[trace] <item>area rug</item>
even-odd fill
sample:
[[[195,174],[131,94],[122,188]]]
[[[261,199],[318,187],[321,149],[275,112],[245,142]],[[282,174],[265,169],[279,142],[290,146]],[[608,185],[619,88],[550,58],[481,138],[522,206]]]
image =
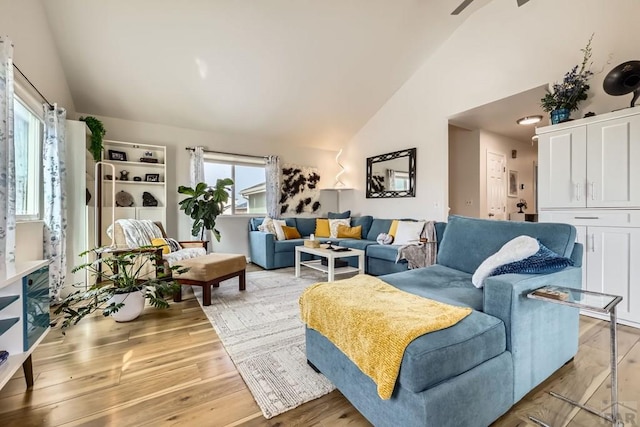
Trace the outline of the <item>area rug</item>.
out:
[[[264,417],[268,419],[333,391],[335,387],[323,376],[317,373],[306,364],[304,326],[300,319],[298,302],[300,294],[308,285],[321,281],[326,281],[326,275],[305,268],[301,278],[295,278],[293,267],[274,271],[247,272],[246,292],[238,291],[238,279],[234,278],[221,283],[219,288],[213,288],[211,305],[203,309],[221,339],[224,346],[262,411]],[[202,305],[201,287],[194,287],[194,293]]]

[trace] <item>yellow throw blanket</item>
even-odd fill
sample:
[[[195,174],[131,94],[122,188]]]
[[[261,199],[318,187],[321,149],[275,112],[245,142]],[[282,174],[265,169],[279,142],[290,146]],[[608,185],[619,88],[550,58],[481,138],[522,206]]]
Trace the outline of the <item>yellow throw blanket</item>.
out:
[[[376,383],[379,396],[385,400],[391,397],[399,371],[405,348],[416,338],[427,333],[447,328],[457,323],[472,312],[470,308],[452,306],[402,291],[374,277],[366,275],[359,275],[352,278],[328,283],[317,283],[307,288],[300,297],[301,317],[308,327],[315,330],[327,338],[355,363],[359,369]]]

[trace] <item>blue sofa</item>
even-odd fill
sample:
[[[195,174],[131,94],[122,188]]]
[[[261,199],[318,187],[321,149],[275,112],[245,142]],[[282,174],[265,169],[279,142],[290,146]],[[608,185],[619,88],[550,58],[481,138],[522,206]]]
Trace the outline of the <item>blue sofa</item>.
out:
[[[444,229],[437,258],[437,265],[381,276],[382,280],[405,291],[450,304],[474,308],[473,312],[455,326],[416,338],[406,349],[392,398],[384,401],[378,397],[375,384],[324,336],[311,329],[306,328],[306,350],[309,363],[331,380],[346,398],[375,426],[411,426],[460,427],[487,426],[574,356],[578,347],[578,309],[526,298],[528,291],[547,285],[559,285],[581,288],[582,245],[575,243],[576,231],[573,226],[563,224],[492,221],[452,216]],[[547,248],[574,261],[574,265],[554,273],[537,275],[509,274],[489,277],[481,290],[471,284],[472,275],[482,261],[500,249],[503,244],[519,235],[528,235],[539,239]]]
[[[262,224],[264,218],[251,218],[249,222],[249,246],[251,262],[260,266],[265,269],[274,269],[293,266],[295,257],[295,246],[303,245],[303,240],[315,232],[316,218],[300,217],[285,218],[286,224],[297,228],[303,238],[290,240],[278,241],[273,234],[258,231],[258,226]],[[362,226],[362,239],[340,239],[318,238],[323,243],[329,240],[336,242],[341,246],[357,249],[365,250],[365,272],[372,275],[379,275],[405,271],[409,268],[406,261],[402,260],[396,263],[398,245],[379,245],[375,240],[380,233],[387,233],[393,220],[389,219],[380,219],[369,216],[351,217],[351,226]],[[436,224],[436,233],[439,238],[444,228],[444,223]],[[353,265],[357,265],[356,257],[346,259]],[[303,260],[310,258],[303,254]]]

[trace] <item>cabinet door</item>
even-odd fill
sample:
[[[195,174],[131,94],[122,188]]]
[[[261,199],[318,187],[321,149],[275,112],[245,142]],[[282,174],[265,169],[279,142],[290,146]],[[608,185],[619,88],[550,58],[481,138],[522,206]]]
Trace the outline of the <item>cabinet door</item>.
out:
[[[583,245],[582,271],[582,289],[587,291],[587,264],[586,266],[587,258],[587,253],[589,249],[587,242],[587,226],[575,226],[576,230],[576,242]]]
[[[586,149],[586,126],[576,127],[547,133],[539,135],[538,162],[538,198],[539,208],[556,208],[585,207]]]
[[[640,115],[633,116],[591,124],[587,126],[587,207],[640,207]]]
[[[610,227],[587,227],[586,264],[587,290],[623,296],[623,300],[618,306],[618,318],[635,322],[640,322],[640,290],[638,284],[640,280],[640,267],[638,261],[640,257],[640,228]]]
[[[49,274],[48,267],[44,267],[31,273],[23,278],[24,330],[23,350],[28,351],[31,347],[46,330],[49,326],[50,321],[49,292]]]

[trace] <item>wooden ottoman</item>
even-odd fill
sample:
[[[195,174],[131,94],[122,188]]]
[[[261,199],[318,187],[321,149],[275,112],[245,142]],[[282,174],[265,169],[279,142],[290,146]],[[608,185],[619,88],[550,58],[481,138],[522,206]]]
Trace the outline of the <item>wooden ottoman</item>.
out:
[[[244,255],[234,254],[213,253],[190,259],[181,260],[177,263],[183,267],[191,269],[187,273],[179,274],[175,273],[174,277],[180,285],[192,285],[202,286],[203,290],[203,305],[207,306],[211,305],[211,286],[218,287],[220,282],[238,276],[239,278],[239,290],[243,291],[246,287],[246,259]],[[178,302],[182,300],[181,291],[178,291],[174,296],[174,301]]]

